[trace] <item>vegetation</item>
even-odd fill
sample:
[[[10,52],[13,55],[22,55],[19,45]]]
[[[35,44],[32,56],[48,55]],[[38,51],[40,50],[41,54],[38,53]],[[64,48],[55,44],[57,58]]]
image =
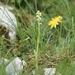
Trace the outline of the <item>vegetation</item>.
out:
[[[10,5],[14,7],[15,10],[14,13],[16,16],[18,24],[18,28],[16,30],[18,36],[16,41],[17,42],[13,44],[9,44],[11,45],[7,47],[7,45],[5,44],[2,36],[0,36],[0,57],[3,57],[11,60],[17,56],[23,59],[27,62],[27,67],[25,67],[22,75],[43,75],[44,73],[44,68],[51,67],[55,67],[57,70],[55,75],[57,75],[57,73],[60,73],[62,75],[75,75],[75,70],[74,72],[75,66],[75,32],[74,34],[75,30],[75,7],[74,0],[31,0],[10,0],[10,2],[8,1],[6,1],[5,5]],[[0,66],[0,75],[6,75],[6,73],[4,71],[5,66],[1,65],[3,66]],[[38,16],[37,17],[39,11],[40,15]],[[33,74],[33,71],[35,71],[35,74]],[[15,2],[15,1],[19,1],[20,2]],[[12,3],[13,1],[13,5]],[[39,18],[41,19],[38,19]]]

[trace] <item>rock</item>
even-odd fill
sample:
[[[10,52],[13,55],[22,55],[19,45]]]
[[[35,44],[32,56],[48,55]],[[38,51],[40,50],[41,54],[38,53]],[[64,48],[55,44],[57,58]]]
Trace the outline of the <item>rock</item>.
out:
[[[5,6],[1,6],[0,4],[0,25],[4,26],[5,27],[9,30],[8,36],[10,37],[10,41],[13,42],[16,37],[16,32],[15,28],[17,27],[17,21],[15,15],[10,11],[8,10],[14,10],[10,8],[12,7]]]
[[[44,71],[45,71],[45,75],[54,75],[56,71],[56,68],[45,68]]]
[[[0,61],[0,65],[3,64],[7,65],[10,61],[9,60],[5,58],[1,58]]]
[[[24,60],[20,61],[22,60],[18,57],[17,57],[13,60],[11,60],[13,61],[6,66],[6,70],[7,74],[12,75],[19,75],[23,70],[24,66],[26,66],[26,62]]]

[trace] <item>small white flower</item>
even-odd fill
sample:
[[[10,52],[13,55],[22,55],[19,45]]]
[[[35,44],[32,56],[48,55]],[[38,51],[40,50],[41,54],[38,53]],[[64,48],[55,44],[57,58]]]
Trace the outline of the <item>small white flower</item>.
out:
[[[36,15],[37,21],[40,21],[41,19],[41,12],[39,11],[37,11]]]
[[[36,14],[36,15],[41,16],[41,12],[38,10]]]

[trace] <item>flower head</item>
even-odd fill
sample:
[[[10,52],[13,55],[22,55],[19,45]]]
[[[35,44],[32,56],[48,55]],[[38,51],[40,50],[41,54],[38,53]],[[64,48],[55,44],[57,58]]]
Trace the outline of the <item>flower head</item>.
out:
[[[60,16],[56,17],[51,19],[53,20],[49,21],[48,25],[51,26],[52,29],[53,27],[56,28],[56,26],[57,26],[60,21],[61,23],[62,17],[63,16]]]
[[[41,12],[39,11],[37,11],[36,15],[37,21],[40,21],[41,19]]]

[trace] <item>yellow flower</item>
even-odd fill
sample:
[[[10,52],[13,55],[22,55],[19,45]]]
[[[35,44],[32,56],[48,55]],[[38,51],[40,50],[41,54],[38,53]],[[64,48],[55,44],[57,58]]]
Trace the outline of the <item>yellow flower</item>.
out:
[[[60,21],[61,23],[62,17],[63,16],[60,16],[56,17],[51,19],[53,20],[49,21],[48,25],[51,26],[52,29],[53,27],[56,28],[56,26],[57,26]]]

